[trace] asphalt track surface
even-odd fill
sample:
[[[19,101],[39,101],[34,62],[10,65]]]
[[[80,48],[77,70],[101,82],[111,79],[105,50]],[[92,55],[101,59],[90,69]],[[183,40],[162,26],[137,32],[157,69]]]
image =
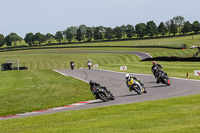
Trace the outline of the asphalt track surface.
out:
[[[132,76],[136,76],[137,77],[144,83],[147,90],[147,93],[140,95],[138,95],[135,91],[129,92],[125,82],[125,74],[127,73],[121,72],[116,72],[107,70],[93,69],[90,70],[86,69],[79,69],[71,70],[68,69],[64,70],[56,70],[56,72],[58,72],[62,74],[67,76],[71,76],[75,78],[77,78],[86,82],[89,82],[89,80],[93,80],[100,83],[102,85],[107,87],[107,89],[111,91],[115,97],[114,101],[103,102],[100,100],[95,100],[89,103],[81,105],[82,106],[76,106],[65,108],[61,108],[53,110],[50,110],[40,111],[36,113],[34,112],[26,113],[22,115],[19,115],[10,117],[2,118],[3,119],[8,119],[24,117],[39,115],[53,113],[66,111],[71,110],[75,110],[91,108],[107,106],[114,105],[132,103],[161,99],[173,97],[183,96],[200,93],[200,81],[198,80],[193,80],[177,78],[170,77],[171,83],[171,85],[169,86],[162,84],[157,84],[155,79],[153,75],[143,74],[135,74],[131,73]],[[87,95],[92,95],[92,93],[91,93]],[[89,83],[88,85],[88,90],[89,88]]]

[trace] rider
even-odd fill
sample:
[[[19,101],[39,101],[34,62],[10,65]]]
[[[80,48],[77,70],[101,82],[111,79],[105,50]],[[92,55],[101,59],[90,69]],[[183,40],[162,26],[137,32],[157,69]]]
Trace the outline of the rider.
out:
[[[89,59],[87,62],[87,64],[89,68],[90,69],[92,64],[92,61]],[[89,67],[89,66],[90,66],[90,67]]]
[[[99,83],[95,82],[92,80],[89,81],[90,86],[90,90],[91,90],[93,95],[95,95],[96,91],[96,88],[99,87],[99,86],[104,89],[108,92],[109,92],[105,86],[100,86],[101,85]]]
[[[141,83],[141,82],[137,77],[131,76],[128,74],[125,75],[127,87],[129,88],[129,92],[133,91],[132,90],[132,86],[133,84],[130,85],[129,83],[132,79],[136,81],[138,81],[134,83],[136,84],[141,88],[142,87],[143,89],[144,84]],[[144,90],[143,91],[144,93]]]
[[[90,58],[87,62],[87,64],[89,63],[93,63],[92,62]]]
[[[72,65],[73,63],[75,68],[75,64],[73,60],[72,59],[70,63],[71,69],[73,67]]]
[[[159,64],[154,61],[153,62],[153,66],[151,68],[152,71],[154,76],[157,80],[157,83],[160,83],[162,81],[158,78],[160,73],[164,72],[162,69],[161,71],[162,65]],[[156,70],[158,71],[155,71]],[[165,72],[165,74],[166,74],[166,73]]]

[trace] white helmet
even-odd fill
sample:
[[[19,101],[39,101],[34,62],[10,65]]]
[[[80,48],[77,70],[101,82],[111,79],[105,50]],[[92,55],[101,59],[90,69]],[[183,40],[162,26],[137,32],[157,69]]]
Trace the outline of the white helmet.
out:
[[[130,75],[128,74],[126,74],[125,77],[127,80],[130,79]]]

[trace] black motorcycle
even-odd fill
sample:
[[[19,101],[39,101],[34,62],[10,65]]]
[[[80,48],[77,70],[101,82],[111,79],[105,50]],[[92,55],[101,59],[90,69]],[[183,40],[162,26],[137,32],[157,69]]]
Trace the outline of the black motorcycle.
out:
[[[92,93],[93,91],[93,96],[94,94],[96,99],[100,99],[105,102],[109,101],[110,100],[114,100],[115,98],[111,92],[101,86],[96,86],[98,87],[93,88]]]
[[[167,73],[164,72],[160,72],[158,79],[159,80],[164,84],[167,84],[169,86],[171,84],[170,81],[169,76],[168,78]]]
[[[155,67],[154,70],[155,75],[154,73],[154,75],[157,80],[157,83],[162,82],[163,84],[167,84],[169,87],[170,83],[171,85],[169,77],[167,75],[167,73],[166,73],[158,67]]]
[[[75,65],[76,64],[72,63],[69,65],[71,66],[71,70],[73,70],[75,66]]]

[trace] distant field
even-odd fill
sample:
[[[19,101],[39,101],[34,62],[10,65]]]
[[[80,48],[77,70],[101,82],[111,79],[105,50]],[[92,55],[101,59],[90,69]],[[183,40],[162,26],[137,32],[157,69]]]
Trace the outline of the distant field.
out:
[[[57,45],[47,46],[43,45],[38,47],[34,47],[34,45],[32,48],[49,47],[64,47],[81,46],[157,46],[172,47],[179,47],[180,49],[181,44],[187,44],[188,46],[188,48],[194,45],[199,46],[200,46],[200,33],[199,35],[195,35],[179,37],[175,37],[155,39],[148,39],[134,40],[120,41],[102,42],[81,43],[77,44],[69,44]],[[26,47],[22,48],[15,48],[18,49],[26,49]],[[25,47],[24,42],[22,42],[22,43]],[[0,51],[4,51],[6,49],[4,49]],[[20,44],[17,45],[20,46]]]
[[[138,57],[134,55],[129,54],[105,53],[69,53],[69,51],[126,51],[141,51],[149,53],[155,57],[158,56],[176,55],[181,54],[185,56],[190,53],[194,53],[197,51],[190,51],[190,49],[182,50],[173,50],[164,48],[157,49],[149,48],[145,49],[139,48],[135,49],[125,48],[112,48],[114,49],[106,48],[93,49],[91,48],[82,48],[76,49],[74,48],[70,49],[64,48],[66,49],[58,49],[36,50],[30,50],[10,52],[5,52],[1,53],[0,63],[5,62],[7,58],[19,58],[21,66],[26,66],[30,70],[61,69],[70,69],[69,61],[74,60],[76,65],[75,69],[82,67],[85,68],[87,67],[86,61],[90,58],[93,62],[93,64],[99,64],[99,68],[112,70],[119,71],[119,67],[122,65],[128,65],[128,72],[141,73],[146,73],[151,74],[150,68],[153,62],[140,62]],[[169,76],[185,77],[186,73],[189,72],[189,78],[199,78],[193,76],[193,70],[198,70],[200,62],[160,62],[163,66],[166,71],[171,75]]]

